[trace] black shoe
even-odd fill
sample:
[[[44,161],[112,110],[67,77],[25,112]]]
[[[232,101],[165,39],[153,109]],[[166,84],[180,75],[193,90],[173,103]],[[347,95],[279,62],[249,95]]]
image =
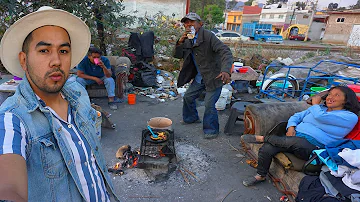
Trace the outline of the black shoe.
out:
[[[207,139],[213,139],[217,138],[219,134],[204,134],[204,138]]]
[[[241,136],[241,139],[246,143],[261,144],[264,142],[260,142],[256,140],[256,135],[249,134],[245,134]]]
[[[252,177],[251,177],[247,179],[243,180],[243,185],[247,187],[251,186],[255,186],[255,185],[260,183],[266,181],[266,178],[265,178],[261,180],[256,179],[253,175]]]

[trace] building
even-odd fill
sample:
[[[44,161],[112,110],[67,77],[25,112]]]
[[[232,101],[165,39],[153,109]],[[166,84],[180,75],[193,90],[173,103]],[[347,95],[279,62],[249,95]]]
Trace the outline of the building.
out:
[[[235,31],[241,33],[242,29],[242,25],[243,23],[252,22],[259,22],[260,16],[261,11],[262,9],[256,5],[252,6],[244,6],[242,7],[242,11],[230,11],[226,13],[226,29],[229,30]]]
[[[264,6],[261,12],[260,18],[259,22],[262,24],[272,24],[275,33],[282,33],[283,28],[286,23],[286,19],[290,17],[290,21],[296,19],[295,15],[290,15],[292,14],[292,10],[287,8],[289,7],[285,4],[273,4],[275,5],[270,5]]]
[[[124,9],[123,14],[126,14],[131,16],[140,17],[146,17],[151,18],[155,16],[156,15],[160,15],[160,14],[165,17],[174,19],[175,20],[180,20],[186,13],[186,6],[187,0],[165,0],[167,1],[161,0],[124,0],[120,3],[125,6],[125,11]]]
[[[240,32],[240,29],[242,25],[242,16],[243,12],[241,11],[230,11],[226,13],[226,29],[228,30],[237,31],[235,32]]]
[[[329,12],[329,17],[327,21],[326,27],[323,39],[322,39],[324,43],[338,44],[352,46],[360,46],[360,11],[349,11],[345,12]]]
[[[243,10],[243,14],[242,21],[244,23],[259,22],[262,9],[263,8],[261,8],[257,6],[244,6]]]

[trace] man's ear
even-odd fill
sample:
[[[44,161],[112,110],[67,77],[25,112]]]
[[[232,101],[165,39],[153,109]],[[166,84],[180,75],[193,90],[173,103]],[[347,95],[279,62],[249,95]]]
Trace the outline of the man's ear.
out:
[[[18,56],[20,64],[21,65],[23,70],[26,71],[27,69],[26,63],[27,57],[25,52],[20,52]]]

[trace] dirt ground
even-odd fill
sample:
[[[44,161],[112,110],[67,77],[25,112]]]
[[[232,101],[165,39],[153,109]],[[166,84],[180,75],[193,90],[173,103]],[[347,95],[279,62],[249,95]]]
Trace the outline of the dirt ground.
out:
[[[137,96],[137,102],[134,106],[124,103],[118,104],[118,110],[114,111],[109,110],[106,98],[100,98],[92,99],[92,102],[99,105],[112,114],[110,119],[117,125],[115,130],[107,129],[103,129],[101,141],[104,153],[108,166],[111,166],[120,161],[115,156],[116,151],[120,146],[128,144],[134,148],[140,148],[142,130],[146,128],[148,120],[153,117],[169,117],[173,122],[172,127],[175,133],[175,143],[177,156],[180,160],[179,165],[193,172],[198,177],[197,181],[188,174],[189,184],[186,183],[178,170],[170,174],[169,179],[163,182],[154,183],[143,170],[138,168],[126,169],[124,175],[118,176],[112,174],[112,178],[116,192],[122,201],[137,202],[137,201],[172,202],[182,201],[217,202],[251,201],[255,202],[278,201],[281,195],[272,184],[269,180],[255,187],[247,188],[242,185],[242,180],[247,177],[255,174],[255,170],[247,164],[239,143],[240,135],[234,135],[228,136],[223,134],[223,129],[228,118],[229,109],[219,113],[219,117],[221,133],[217,139],[207,140],[203,139],[202,124],[181,125],[182,115],[182,99],[160,103],[158,101],[142,96]],[[204,106],[198,107],[200,117],[202,118],[204,110]],[[239,123],[237,126],[240,131],[242,125]],[[236,147],[237,151],[231,147]]]

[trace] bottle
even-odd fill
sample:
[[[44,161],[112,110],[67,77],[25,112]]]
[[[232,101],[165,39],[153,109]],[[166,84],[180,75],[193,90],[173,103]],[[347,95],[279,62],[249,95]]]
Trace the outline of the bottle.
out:
[[[191,26],[190,28],[190,32],[187,33],[188,40],[189,39],[194,39],[195,35],[195,31],[196,33],[194,26]]]

